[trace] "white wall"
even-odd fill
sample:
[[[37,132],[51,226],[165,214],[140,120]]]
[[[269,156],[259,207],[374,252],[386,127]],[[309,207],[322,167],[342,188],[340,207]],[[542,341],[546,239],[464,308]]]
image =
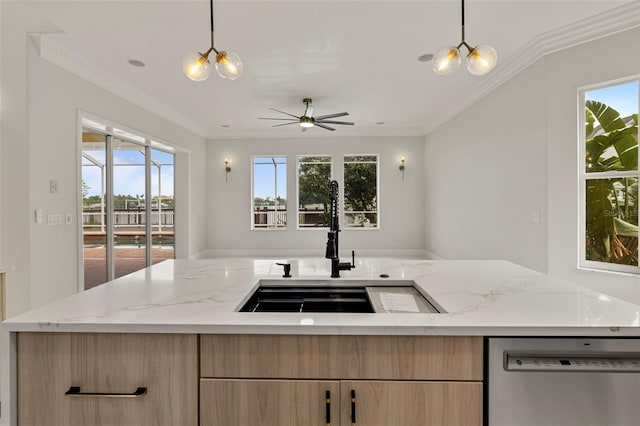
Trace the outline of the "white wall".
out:
[[[640,73],[640,30],[636,29],[581,45],[544,57],[462,113],[427,136],[425,149],[427,218],[426,225],[427,249],[445,258],[503,258],[636,303],[640,303],[640,277],[582,271],[577,270],[578,241],[579,237],[577,179],[578,149],[578,89],[583,86],[607,81]],[[532,210],[540,210],[540,223],[532,223]]]
[[[77,292],[80,267],[78,256],[80,232],[76,213],[79,209],[79,183],[78,110],[84,111],[177,145],[190,151],[189,188],[188,220],[189,254],[196,254],[205,250],[205,201],[205,143],[204,139],[41,59],[26,32],[50,30],[28,17],[20,3],[2,2],[2,82],[3,98],[2,121],[2,255],[1,264],[14,266],[8,277],[7,297],[9,316]],[[74,225],[46,226],[46,214],[62,214],[73,213]],[[37,208],[44,210],[45,224],[34,224],[32,212]],[[49,194],[49,179],[59,180],[59,194]]]
[[[341,174],[342,154],[379,154],[380,208],[380,230],[343,230],[340,237],[341,255],[345,256],[353,249],[362,254],[424,255],[424,201],[422,160],[424,147],[421,137],[301,137],[288,139],[241,139],[208,141],[207,152],[208,245],[211,255],[270,255],[279,254],[283,256],[306,255],[324,256],[326,240],[326,230],[296,230],[295,212],[290,218],[288,230],[250,230],[251,210],[251,155],[287,155],[287,197],[290,201],[289,205],[295,208],[296,174],[295,164],[297,155],[316,155],[327,154],[339,159],[340,167],[334,166],[334,178]],[[225,183],[224,158],[230,158],[232,168],[228,183]],[[406,158],[405,181],[398,167],[402,156]]]
[[[546,268],[546,213],[545,84],[534,77],[545,71],[540,64],[536,64],[506,83],[488,96],[427,136],[425,152],[426,176],[426,231],[427,249],[444,258],[473,259],[506,259],[543,272]],[[535,224],[531,218],[534,210],[540,211],[540,222]]]

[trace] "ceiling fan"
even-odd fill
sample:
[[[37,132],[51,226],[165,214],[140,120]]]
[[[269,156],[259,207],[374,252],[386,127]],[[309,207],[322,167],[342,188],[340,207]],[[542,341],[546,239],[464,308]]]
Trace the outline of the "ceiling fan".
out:
[[[332,131],[336,130],[326,124],[354,125],[354,122],[350,122],[330,120],[330,119],[349,115],[348,112],[344,112],[325,115],[314,117],[313,114],[314,108],[312,105],[312,101],[310,98],[306,98],[302,100],[305,105],[305,110],[303,115],[299,117],[293,114],[278,110],[274,108],[269,108],[269,109],[289,116],[294,118],[269,118],[259,117],[259,119],[268,120],[288,121],[288,122],[271,126],[273,127],[277,127],[295,124],[299,124],[303,132],[312,127],[317,126]]]

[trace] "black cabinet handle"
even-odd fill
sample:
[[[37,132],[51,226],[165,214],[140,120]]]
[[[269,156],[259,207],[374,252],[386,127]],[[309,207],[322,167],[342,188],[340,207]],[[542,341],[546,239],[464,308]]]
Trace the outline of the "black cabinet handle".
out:
[[[356,426],[356,392],[352,388],[351,393],[351,426]]]
[[[136,398],[144,396],[147,392],[147,387],[139,387],[132,393],[99,393],[81,392],[80,387],[76,386],[72,386],[65,393],[66,396],[75,397],[87,397],[110,398]]]
[[[326,391],[325,396],[325,410],[326,408],[325,416],[325,420],[326,426],[331,426],[331,395],[330,391]]]

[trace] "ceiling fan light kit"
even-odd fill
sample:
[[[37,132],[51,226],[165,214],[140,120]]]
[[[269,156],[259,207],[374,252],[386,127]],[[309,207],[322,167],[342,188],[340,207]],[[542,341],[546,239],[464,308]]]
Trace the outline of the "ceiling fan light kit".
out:
[[[330,114],[314,117],[313,114],[314,108],[312,104],[312,99],[306,98],[302,100],[305,105],[305,110],[303,115],[299,116],[272,108],[268,109],[287,115],[293,118],[274,118],[258,117],[262,120],[268,120],[287,121],[286,123],[278,124],[271,127],[279,127],[294,124],[299,124],[303,132],[312,127],[320,127],[330,131],[335,131],[335,128],[329,126],[326,124],[354,125],[354,122],[350,122],[329,120],[335,118],[349,115],[349,113],[345,112]]]
[[[215,52],[215,67],[217,72],[221,77],[233,80],[237,79],[242,74],[243,66],[240,56],[233,52],[227,51],[218,51],[214,46],[213,0],[210,0],[210,17],[211,39],[211,44],[208,50],[204,53],[190,53],[185,56],[183,60],[183,71],[188,78],[194,81],[203,81],[207,79],[211,73],[211,64],[209,60],[209,56],[211,52]]]
[[[471,47],[465,40],[464,5],[464,0],[461,0],[462,5],[461,22],[461,42],[456,46],[452,46],[441,49],[437,51],[433,58],[433,69],[436,74],[443,75],[449,74],[456,70],[460,65],[462,61],[460,49],[463,45],[468,51],[466,65],[469,72],[474,75],[481,76],[490,72],[495,66],[497,62],[497,53],[495,49],[488,45],[479,45],[475,47]]]

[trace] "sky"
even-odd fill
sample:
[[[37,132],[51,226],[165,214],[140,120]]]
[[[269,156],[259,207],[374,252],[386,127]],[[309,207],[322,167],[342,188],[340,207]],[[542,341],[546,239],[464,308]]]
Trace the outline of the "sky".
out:
[[[604,103],[618,111],[622,117],[626,117],[632,114],[637,114],[639,109],[638,88],[638,81],[616,85],[599,89],[588,91],[585,94],[585,99],[598,101]]]
[[[114,194],[119,195],[139,195],[142,199],[145,192],[144,161],[144,156],[139,150],[114,150]],[[174,167],[166,164],[173,164],[173,155],[157,150],[152,150],[152,159],[161,164],[161,195],[174,196]],[[86,166],[92,163],[83,157],[82,162],[82,176],[84,181],[89,187],[88,196],[100,195],[101,189],[101,177],[100,168],[95,166],[91,167]],[[158,195],[158,168],[152,164],[151,170],[152,174],[151,179],[152,195]],[[90,155],[99,162],[105,164],[105,151],[84,151]],[[127,166],[116,167],[118,164]]]
[[[276,187],[275,186],[275,168],[271,160],[272,157],[253,157],[254,183],[254,197],[269,198],[275,198]],[[286,170],[289,165],[286,164],[286,157],[275,157],[277,165],[277,196],[284,199],[287,199],[286,182]],[[269,163],[267,164],[256,164],[258,163]]]

